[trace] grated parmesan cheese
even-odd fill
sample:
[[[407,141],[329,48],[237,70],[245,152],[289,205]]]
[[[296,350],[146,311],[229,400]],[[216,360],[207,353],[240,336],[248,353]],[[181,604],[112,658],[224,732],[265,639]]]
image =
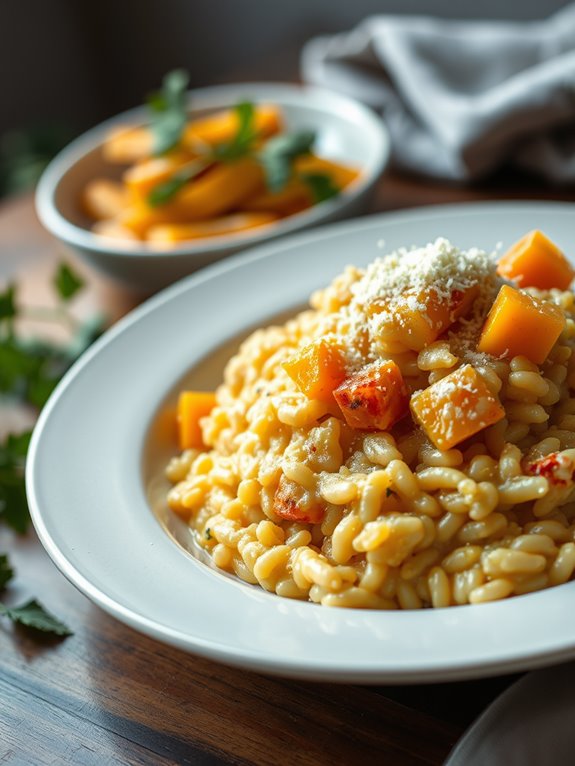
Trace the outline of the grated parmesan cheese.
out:
[[[424,246],[410,249],[402,248],[375,260],[363,271],[356,271],[354,280],[346,285],[349,298],[346,304],[341,306],[337,319],[327,316],[323,332],[337,335],[346,355],[347,365],[351,372],[369,361],[393,354],[393,326],[401,326],[405,316],[417,314],[432,327],[432,321],[428,313],[428,299],[441,303],[449,302],[456,291],[464,293],[471,288],[479,290],[466,317],[459,319],[456,333],[446,331],[455,351],[464,362],[478,363],[479,358],[475,349],[484,319],[503,281],[497,276],[495,255],[476,248],[461,251],[445,238],[440,238]],[[388,345],[381,345],[381,338],[388,338]],[[481,364],[487,363],[486,355],[481,355]]]
[[[495,257],[477,248],[464,251],[457,248],[444,238],[438,238],[433,243],[409,250],[402,248],[382,258],[378,258],[367,267],[363,278],[351,288],[356,306],[364,306],[375,300],[395,304],[431,291],[436,293],[439,299],[448,300],[455,290],[464,291],[493,277],[495,272]]]

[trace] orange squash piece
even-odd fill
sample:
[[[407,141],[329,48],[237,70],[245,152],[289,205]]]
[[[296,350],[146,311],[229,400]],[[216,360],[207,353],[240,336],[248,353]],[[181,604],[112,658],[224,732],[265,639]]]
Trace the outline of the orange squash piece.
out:
[[[215,166],[200,177],[183,187],[175,196],[173,201],[161,208],[172,207],[180,215],[191,221],[195,221],[218,216],[242,205],[244,201],[264,188],[265,182],[262,167],[254,158],[246,157],[236,161]]]
[[[308,398],[331,402],[334,389],[346,378],[345,361],[338,347],[324,339],[320,339],[311,343],[299,350],[282,365],[285,370],[295,383],[299,390],[303,392]]]
[[[216,403],[216,398],[214,392],[192,391],[182,391],[178,400],[177,419],[180,450],[195,448],[201,449],[205,447],[199,421],[211,412]]]
[[[102,154],[105,161],[116,164],[128,164],[135,162],[151,155],[153,150],[153,136],[150,130],[144,126],[121,126],[110,131],[102,146]]]
[[[135,200],[119,217],[120,224],[130,229],[138,236],[144,238],[151,227],[159,225],[177,223],[190,223],[222,215],[235,208],[240,207],[244,200],[261,189],[264,183],[262,169],[254,159],[247,157],[232,163],[214,166],[201,176],[187,184],[168,203],[154,207],[141,200]]]
[[[294,214],[312,206],[313,202],[311,192],[304,182],[298,179],[293,179],[288,182],[284,188],[277,192],[266,190],[255,196],[250,198],[242,205],[242,209],[249,211],[272,211],[284,216]]]
[[[189,240],[208,237],[220,236],[238,233],[274,223],[279,217],[272,212],[247,212],[223,216],[214,219],[187,224],[166,224],[153,226],[149,229],[146,237],[147,241],[159,245],[170,246],[176,243]]]
[[[486,319],[478,345],[477,350],[494,356],[511,358],[522,354],[536,364],[541,364],[546,358],[559,337],[565,325],[565,319],[563,313],[559,307],[548,301],[539,300],[521,291],[503,284]]]
[[[238,127],[238,116],[236,110],[227,110],[190,122],[186,127],[183,137],[183,144],[193,149],[197,141],[211,145],[215,145],[229,142],[236,135]],[[253,127],[258,136],[264,138],[269,137],[279,132],[282,128],[282,117],[280,109],[273,105],[255,105]]]
[[[454,290],[448,298],[440,298],[436,291],[432,290],[413,297],[413,301],[400,297],[391,308],[393,318],[390,324],[383,329],[384,333],[407,348],[418,352],[434,341],[449,327],[460,318],[467,314],[479,292],[479,285],[473,285],[465,291]],[[389,308],[375,300],[372,305],[368,307],[368,312],[375,313]]]
[[[123,181],[133,198],[145,201],[152,190],[159,185],[171,179],[183,166],[192,161],[193,157],[189,152],[178,151],[159,157],[152,157],[144,159],[130,167],[123,175]]]
[[[83,211],[91,218],[98,221],[116,217],[127,207],[128,201],[128,197],[124,188],[120,183],[107,179],[101,178],[97,178],[88,182],[82,193],[81,202]]]
[[[575,271],[561,250],[544,234],[539,230],[534,230],[527,234],[510,248],[501,258],[498,265],[498,272],[501,276],[514,281],[521,287],[533,287],[543,290],[555,288],[566,291],[575,276]]]
[[[476,370],[468,363],[422,391],[416,393],[412,396],[410,405],[414,417],[420,424],[432,443],[440,450],[448,450],[487,427],[501,420],[505,415],[505,411],[498,399],[491,391]]]
[[[116,164],[130,164],[152,156],[154,140],[151,130],[146,126],[121,126],[110,131],[102,147],[103,156],[106,161]],[[193,151],[199,142],[205,144],[214,145],[229,142],[237,132],[238,119],[235,110],[226,110],[200,119],[189,122],[184,131],[182,138],[182,144]],[[254,113],[254,129],[262,137],[268,137],[282,130],[282,118],[280,110],[272,105],[256,105]]]
[[[372,362],[344,380],[333,393],[347,423],[352,428],[360,430],[387,430],[409,412],[409,394],[398,365],[392,360]]]
[[[320,174],[329,176],[332,181],[337,188],[343,189],[356,179],[359,175],[359,171],[355,168],[330,160],[322,158],[311,153],[296,158],[294,162],[294,170],[295,174]]]

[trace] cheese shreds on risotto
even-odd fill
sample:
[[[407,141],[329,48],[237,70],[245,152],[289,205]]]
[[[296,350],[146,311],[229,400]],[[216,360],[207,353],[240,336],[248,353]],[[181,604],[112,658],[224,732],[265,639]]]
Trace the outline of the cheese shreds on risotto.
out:
[[[327,606],[380,609],[440,607],[497,600],[567,582],[575,571],[575,358],[575,301],[571,290],[529,288],[530,301],[505,304],[504,297],[526,294],[511,280],[498,277],[495,256],[478,249],[461,250],[442,237],[423,247],[394,252],[361,269],[351,266],[311,298],[311,307],[284,324],[254,331],[228,363],[211,412],[200,420],[203,445],[189,445],[166,468],[173,485],[167,500],[172,510],[189,523],[200,546],[209,552],[215,566],[279,596],[312,601]],[[548,329],[540,334],[521,330],[539,309]],[[489,351],[502,345],[498,332],[509,334],[504,354]],[[545,360],[534,363],[530,343]]]

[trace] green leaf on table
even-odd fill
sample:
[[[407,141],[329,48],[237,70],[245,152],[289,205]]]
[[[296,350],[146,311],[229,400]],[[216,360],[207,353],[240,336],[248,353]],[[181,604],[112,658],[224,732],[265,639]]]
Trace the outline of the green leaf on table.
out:
[[[0,444],[0,467],[2,464],[3,458],[11,460],[15,462],[25,460],[31,439],[32,431],[26,431],[19,434],[8,434],[4,444]]]
[[[27,402],[38,408],[43,405],[59,379],[71,364],[71,360],[65,349],[38,342],[10,337],[0,341],[0,393],[14,397],[21,401]]]
[[[214,159],[225,162],[234,161],[250,154],[253,150],[255,141],[258,135],[254,125],[255,115],[255,108],[253,102],[245,101],[237,104],[234,108],[238,123],[237,130],[231,141],[215,146],[213,150]]]
[[[10,563],[7,554],[0,554],[0,591],[3,590],[8,583],[12,579],[14,572],[10,565]]]
[[[29,403],[38,409],[40,409],[45,405],[59,381],[59,376],[54,377],[40,373],[29,381],[27,388],[27,394],[26,398]]]
[[[304,173],[298,176],[307,186],[311,193],[314,204],[318,204],[340,194],[340,188],[334,184],[333,180],[329,175],[321,173]]]
[[[29,513],[25,487],[25,478],[24,473],[26,456],[32,432],[25,432],[17,435],[9,434],[3,443],[0,443],[0,519],[17,532],[21,534],[26,532],[29,522]]]
[[[283,189],[293,174],[293,163],[296,158],[311,153],[316,137],[314,131],[302,131],[293,133],[287,133],[270,139],[265,145],[259,154],[259,159],[264,169],[268,188],[273,192],[278,192]]]
[[[65,624],[50,613],[35,599],[31,600],[17,607],[8,607],[0,602],[0,616],[5,616],[13,622],[42,632],[60,636],[69,636],[73,634],[66,624]]]
[[[7,287],[5,291],[0,293],[0,320],[11,319],[15,317],[17,313],[17,310],[15,302],[15,298],[16,290],[15,285],[12,284]]]
[[[161,155],[176,147],[180,141],[187,121],[186,100],[186,91],[189,81],[189,76],[184,70],[178,69],[167,74],[163,79],[161,91],[152,94],[147,101],[151,114],[150,126],[153,136],[153,150],[155,155]]]
[[[205,170],[212,162],[208,159],[200,159],[194,161],[187,166],[178,171],[170,178],[152,188],[147,198],[148,202],[151,207],[157,207],[165,204],[171,201],[175,196],[186,184]]]
[[[69,264],[61,262],[58,266],[54,279],[54,285],[60,298],[66,302],[75,296],[84,286],[84,282],[82,278],[73,271]]]

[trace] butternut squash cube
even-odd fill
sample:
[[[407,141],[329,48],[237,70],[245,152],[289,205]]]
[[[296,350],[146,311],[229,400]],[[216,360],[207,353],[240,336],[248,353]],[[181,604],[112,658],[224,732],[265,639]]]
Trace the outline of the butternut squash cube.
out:
[[[334,392],[334,396],[348,425],[357,430],[382,431],[389,429],[409,412],[409,394],[398,365],[391,360],[373,362],[345,379]]]
[[[479,285],[474,285],[464,291],[454,290],[449,297],[440,297],[436,291],[432,290],[408,297],[401,297],[391,306],[379,304],[375,301],[368,309],[371,314],[386,310],[392,314],[391,322],[382,328],[382,332],[392,340],[401,344],[407,348],[418,352],[434,341],[449,327],[460,318],[467,314],[479,292]]]
[[[506,357],[510,358],[522,354],[536,364],[540,364],[545,360],[566,325],[563,313],[559,307],[548,301],[539,300],[521,291],[503,284],[486,319],[478,345],[477,350],[498,357]]]
[[[575,276],[575,270],[558,247],[538,229],[527,234],[510,248],[501,258],[498,265],[498,272],[501,276],[514,281],[521,287],[533,287],[544,290],[555,288],[566,291]]]
[[[448,450],[487,427],[501,420],[505,415],[505,411],[498,399],[491,391],[474,367],[468,364],[459,368],[444,378],[412,396],[410,405],[414,417],[420,424],[430,440],[440,450]]]
[[[299,350],[282,365],[285,370],[295,383],[299,390],[309,398],[329,402],[333,400],[333,390],[342,382],[346,375],[345,361],[339,348],[325,339],[318,339]]]
[[[205,449],[199,420],[211,412],[216,403],[215,393],[199,391],[182,391],[178,400],[177,419],[180,450],[194,448]]]

